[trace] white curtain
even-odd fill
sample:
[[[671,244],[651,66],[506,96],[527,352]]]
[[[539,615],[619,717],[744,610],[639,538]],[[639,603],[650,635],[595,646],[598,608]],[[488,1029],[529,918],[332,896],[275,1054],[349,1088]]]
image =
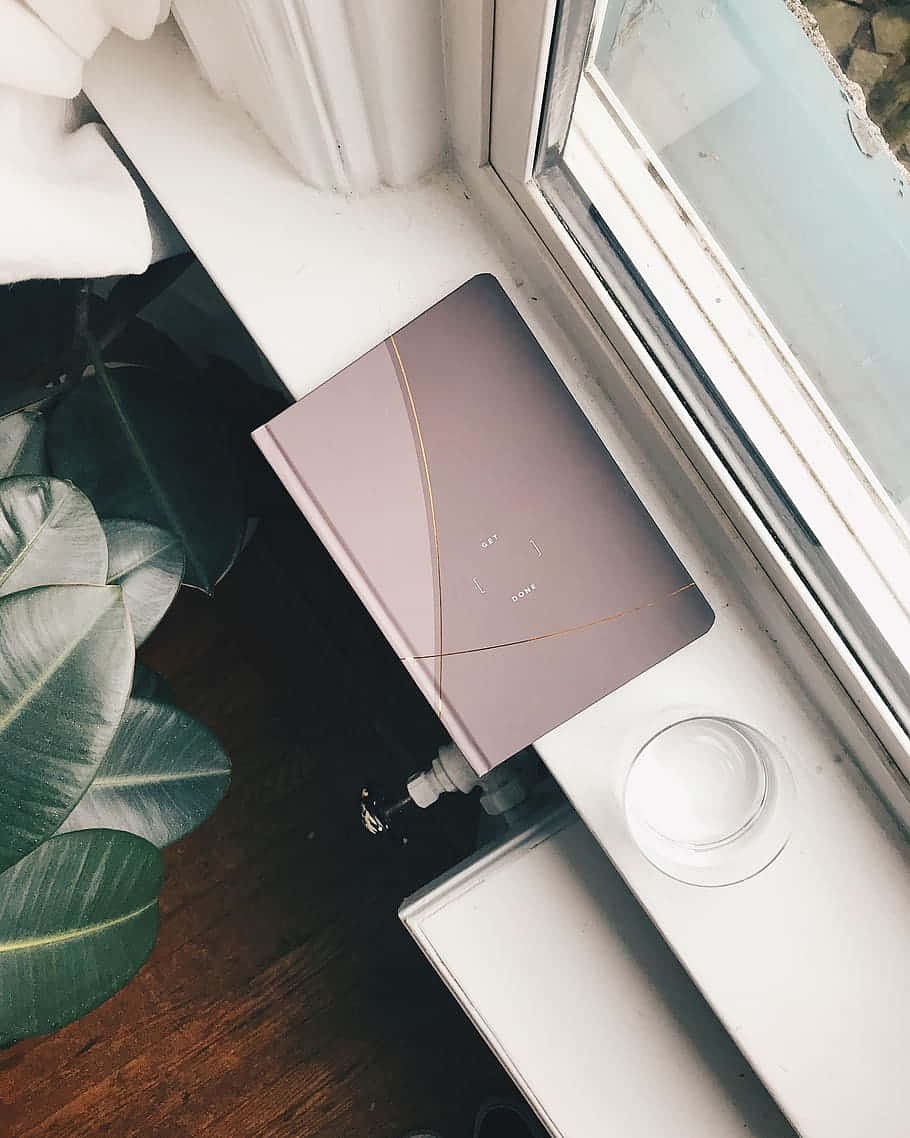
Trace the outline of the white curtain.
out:
[[[113,28],[135,38],[147,38],[168,14],[169,0],[0,0],[0,283],[43,277],[95,277],[142,272],[153,258],[152,236],[140,190],[109,144],[100,123],[82,123],[74,98],[81,90],[83,65]]]

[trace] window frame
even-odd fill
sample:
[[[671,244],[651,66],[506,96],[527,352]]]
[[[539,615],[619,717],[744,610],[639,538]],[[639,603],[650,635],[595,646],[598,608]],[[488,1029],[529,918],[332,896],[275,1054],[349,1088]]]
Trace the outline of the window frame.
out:
[[[882,793],[903,812],[910,783],[910,684],[903,660],[910,660],[910,612],[899,594],[899,581],[910,579],[908,527],[727,259],[698,220],[682,221],[683,197],[661,164],[649,153],[650,171],[641,162],[647,145],[607,91],[591,91],[581,73],[577,19],[559,45],[567,8],[587,12],[590,43],[606,12],[605,0],[495,0],[488,156],[491,167],[540,236],[569,282],[732,520],[891,757],[891,770],[865,769]],[[557,157],[570,120],[565,108],[580,88],[585,112],[610,117],[612,146],[608,164],[588,152],[582,198]],[[719,330],[693,300],[690,284],[667,262],[662,242],[682,250],[702,297],[721,295],[727,326]],[[654,294],[635,277],[624,241],[656,261],[664,275],[657,320]],[[613,256],[592,256],[593,220],[624,227]],[[628,202],[643,193],[658,213],[657,226],[644,224]],[[547,110],[546,89],[554,68],[568,69],[555,86],[562,108]],[[798,423],[799,443],[781,424]],[[773,406],[762,393],[770,389],[782,396]]]

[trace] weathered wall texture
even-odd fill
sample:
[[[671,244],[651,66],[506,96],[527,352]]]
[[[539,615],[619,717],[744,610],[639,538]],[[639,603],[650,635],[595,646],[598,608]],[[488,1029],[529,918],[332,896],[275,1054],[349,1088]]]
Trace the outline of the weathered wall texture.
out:
[[[865,93],[869,115],[881,128],[886,139],[904,165],[910,168],[910,2],[890,0],[807,0],[807,7],[816,19],[821,33],[847,77],[860,85]]]

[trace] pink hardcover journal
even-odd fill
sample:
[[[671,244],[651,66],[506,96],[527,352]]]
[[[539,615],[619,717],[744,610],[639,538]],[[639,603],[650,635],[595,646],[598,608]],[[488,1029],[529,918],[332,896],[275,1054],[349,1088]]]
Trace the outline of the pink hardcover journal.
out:
[[[714,621],[710,607],[626,481],[518,313],[492,275],[477,276],[255,432],[256,441],[474,768],[482,774],[565,720],[704,634]]]

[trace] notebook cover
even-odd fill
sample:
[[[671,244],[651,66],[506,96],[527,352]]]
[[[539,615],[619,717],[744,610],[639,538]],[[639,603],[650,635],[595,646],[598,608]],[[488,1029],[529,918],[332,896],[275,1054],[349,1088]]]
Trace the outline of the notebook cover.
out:
[[[714,621],[710,607],[632,490],[495,278],[478,275],[257,431],[254,438],[476,771],[487,771],[589,705],[704,634]]]

